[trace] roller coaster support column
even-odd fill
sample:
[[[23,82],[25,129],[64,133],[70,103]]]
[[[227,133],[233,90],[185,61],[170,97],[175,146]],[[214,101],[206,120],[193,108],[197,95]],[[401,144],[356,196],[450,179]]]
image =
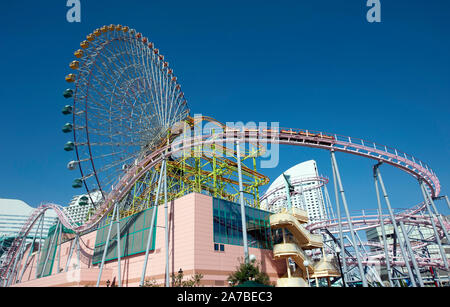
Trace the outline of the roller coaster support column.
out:
[[[363,287],[367,287],[367,281],[365,277],[364,271],[358,248],[352,223],[348,208],[344,190],[341,179],[334,151],[331,151],[331,156],[332,164],[340,191],[341,197],[346,214],[350,232],[351,236],[352,243],[354,247],[358,265],[359,270]]]
[[[119,210],[117,210],[116,215],[116,230],[117,236],[116,234],[117,242],[117,246],[118,266],[118,287],[122,287],[121,272],[121,252],[120,239],[121,235],[120,226],[120,217]]]
[[[170,279],[169,272],[169,231],[168,214],[168,210],[167,189],[167,165],[164,169],[164,197],[165,207],[164,205],[165,213],[165,246],[166,252],[165,279],[165,283],[166,287],[170,286],[169,281],[170,283],[169,277]],[[167,163],[165,158],[164,158],[163,162]]]
[[[109,244],[110,237],[112,229],[114,223],[113,222],[115,214],[118,209],[118,205],[116,204],[114,204],[114,208],[110,222],[110,224],[107,236],[103,254],[99,272],[96,287],[99,287],[102,273],[104,265],[107,252]]]
[[[43,229],[45,218],[45,211],[42,215],[42,217],[43,221],[41,225],[41,229],[39,239],[38,252],[37,263],[36,261],[35,279],[39,278],[38,277],[38,264],[40,263],[41,249],[43,233]]]
[[[154,205],[152,211],[152,216],[147,243],[145,254],[145,258],[139,286],[141,287],[144,285],[145,279],[145,275],[147,267],[149,251],[152,243],[152,238],[153,238],[152,234],[154,226],[156,214],[156,209],[158,205],[160,191],[163,178],[163,174],[165,167],[165,160],[163,160],[160,173]]]
[[[330,219],[334,219],[335,218],[334,213],[332,210],[332,207],[329,194],[326,186],[325,184],[323,188],[324,194],[324,200],[326,208],[326,212],[327,214]]]
[[[292,190],[294,189],[290,182],[289,177],[283,173],[284,174],[282,174],[285,181],[285,186],[287,202],[287,206],[289,210],[292,208],[292,204],[290,195]]]
[[[36,239],[41,223],[43,223],[43,219],[41,216],[41,218],[38,225],[37,224],[36,230],[34,235],[33,240],[30,247],[30,250],[25,261],[21,272],[19,278],[19,283],[21,282],[27,265],[29,258],[33,252],[34,246]]]
[[[15,257],[13,265],[9,272],[8,276],[6,280],[6,286],[8,286],[14,283],[16,272],[16,268],[18,264],[19,263],[20,263],[19,259],[21,259],[21,256],[23,252],[24,242],[26,242],[26,236],[24,235],[19,246],[17,250],[17,254]]]
[[[40,277],[42,278],[45,273],[45,271],[49,258],[52,248],[54,242],[57,235],[58,229],[61,222],[58,219],[58,223],[56,227],[55,228],[55,232],[53,236],[50,244],[47,250],[46,260],[45,261]],[[51,271],[49,273],[51,276]]]
[[[81,268],[80,259],[80,236],[78,233],[76,237],[77,247],[77,269],[80,269]]]
[[[419,270],[417,269],[417,265],[412,249],[410,252],[410,246],[407,233],[402,222],[399,222],[403,236],[401,237],[389,199],[383,182],[381,174],[378,167],[375,167],[375,173],[376,177],[379,181],[385,200],[396,236],[399,241],[399,246],[411,281],[413,288],[417,286],[412,270],[409,263],[408,256],[407,252],[405,251],[403,239],[405,241],[410,255],[411,256],[411,260],[416,270],[416,275],[419,280],[420,287],[424,285],[423,284],[420,274]]]
[[[373,173],[375,184],[375,188],[376,192],[379,215],[379,216],[381,227],[382,236],[385,254],[387,272],[388,276],[388,280],[391,288],[392,287],[394,286],[392,279],[391,272],[390,260],[389,255],[389,251],[386,239],[386,234],[384,224],[384,220],[382,214],[382,209],[380,197],[379,192],[377,174],[377,170],[381,163],[379,163],[373,166]]]
[[[450,208],[450,202],[447,195],[445,197],[449,210]]]
[[[422,192],[429,217],[431,222],[438,246],[439,246],[440,253],[445,266],[446,270],[449,270],[448,260],[447,259],[446,254],[442,246],[442,245],[438,231],[434,220],[434,216],[429,206],[429,200],[430,198],[428,194],[424,185],[423,181],[419,180]],[[445,229],[445,224],[443,228]]]
[[[342,257],[342,266],[341,271],[343,282],[344,287],[346,287],[346,282],[347,264],[345,258],[345,250],[343,234],[342,227],[342,221],[340,209],[340,204],[338,191],[335,168],[333,167],[332,167],[333,177],[334,189],[336,201],[336,205],[338,218],[338,222],[339,236],[340,246],[339,248],[341,252],[338,252],[338,258],[341,253]],[[332,166],[334,165],[332,161]]]
[[[69,266],[73,253],[73,252],[75,248],[76,243],[76,239],[77,238],[73,239],[71,243],[69,255],[67,260],[65,268],[65,272],[68,272]]]
[[[420,286],[424,288],[424,284],[421,275],[420,270],[417,263],[416,259],[414,255],[414,251],[413,250],[405,227],[403,221],[400,220],[399,223],[400,226],[403,234],[404,234],[404,237],[408,252],[409,252],[414,269],[416,273],[417,278]]]
[[[439,222],[442,228],[442,230],[447,240],[447,242],[450,242],[450,241],[447,230],[443,221],[440,214],[439,213],[436,206],[435,205],[433,199],[430,195],[426,189],[425,185],[424,185],[423,181],[419,184],[421,184],[423,188],[422,190],[426,192],[425,193],[427,197],[429,203],[433,209],[435,214],[435,216]]]
[[[431,266],[427,267],[429,268],[431,275],[436,287],[440,287],[441,286],[439,280],[439,279]],[[431,256],[429,250],[429,246],[427,246],[423,249],[426,254],[427,258],[431,258]],[[426,239],[419,227],[418,230],[420,237],[422,241],[425,241]]]
[[[61,253],[61,249],[62,233],[62,223],[60,223],[59,232],[58,249],[59,253],[58,254],[57,271],[57,274],[61,273],[60,272],[60,267]]]
[[[249,254],[247,236],[246,217],[245,213],[244,194],[242,178],[241,161],[240,150],[240,146],[239,139],[236,143],[237,163],[238,169],[239,187],[240,197],[241,215],[242,229],[243,235],[244,255],[245,263],[249,263]]]
[[[19,271],[21,263],[23,259],[26,249],[26,235],[22,245],[21,251],[17,260],[19,260],[18,261],[15,268],[13,277],[12,282],[15,283],[18,279],[19,275]]]

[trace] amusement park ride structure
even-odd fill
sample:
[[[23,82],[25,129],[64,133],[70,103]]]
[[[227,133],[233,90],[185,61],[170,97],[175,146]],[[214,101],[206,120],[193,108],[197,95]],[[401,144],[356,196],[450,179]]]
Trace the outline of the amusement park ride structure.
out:
[[[157,205],[164,205],[167,214],[167,203],[189,193],[196,192],[240,203],[242,211],[245,206],[258,207],[268,195],[259,196],[260,187],[269,183],[269,178],[257,171],[256,162],[265,152],[265,144],[278,144],[323,149],[330,152],[334,187],[336,217],[311,223],[305,229],[314,235],[323,237],[323,244],[314,245],[310,255],[334,256],[341,264],[341,277],[333,276],[344,286],[355,283],[354,276],[364,287],[378,280],[367,268],[373,265],[387,266],[389,286],[398,286],[401,278],[410,280],[411,286],[425,286],[420,272],[425,268],[438,268],[448,272],[449,264],[444,247],[449,243],[448,234],[449,224],[439,213],[435,204],[436,199],[445,199],[449,206],[448,197],[440,197],[441,187],[438,178],[428,165],[414,157],[390,147],[356,138],[321,132],[288,128],[270,129],[231,128],[209,117],[191,117],[186,100],[177,79],[165,58],[148,38],[126,26],[112,25],[98,28],[85,39],[75,53],[76,60],[69,64],[73,72],[66,76],[66,81],[74,86],[63,93],[65,98],[72,99],[73,103],[64,107],[62,113],[73,118],[63,128],[63,133],[73,133],[73,141],[68,142],[63,149],[75,153],[76,159],[67,164],[69,170],[79,169],[82,176],[73,182],[73,188],[85,188],[88,196],[100,191],[102,199],[83,225],[76,224],[64,212],[62,207],[54,204],[45,204],[34,211],[9,249],[0,270],[2,286],[8,286],[21,280],[22,269],[17,266],[25,253],[25,240],[40,221],[47,210],[54,210],[58,217],[58,225],[74,232],[78,241],[81,235],[94,229],[101,223],[120,219]],[[378,203],[377,214],[351,217],[336,157],[336,151],[374,160],[373,175]],[[394,212],[379,169],[382,164],[390,165],[416,178],[424,199],[419,205],[401,212]],[[356,231],[379,227],[383,233],[382,243],[362,242]],[[432,228],[433,236],[420,241],[408,238],[406,226]],[[431,245],[438,245],[440,258],[430,258],[419,253]],[[393,225],[397,243],[388,245],[384,229],[385,225]],[[319,189],[328,183],[327,177],[314,178],[319,184],[310,188]],[[249,258],[244,230],[244,259]],[[195,130],[205,124],[215,128]],[[197,131],[194,135],[186,134],[187,129]],[[246,229],[245,213],[241,225]],[[100,266],[100,276],[104,263],[104,256]],[[251,161],[252,167],[246,166],[245,161]],[[371,253],[365,250],[366,245],[371,247]],[[166,278],[169,272],[166,261]],[[401,273],[397,268],[407,269]],[[386,206],[383,211],[382,198]]]

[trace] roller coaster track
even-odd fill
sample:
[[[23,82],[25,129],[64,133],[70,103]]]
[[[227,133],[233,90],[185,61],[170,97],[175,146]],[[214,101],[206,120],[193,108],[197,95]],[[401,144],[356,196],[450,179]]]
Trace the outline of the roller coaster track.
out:
[[[414,224],[426,226],[431,226],[430,219],[421,215],[417,214],[425,209],[425,203],[423,202],[418,205],[410,209],[397,213],[395,217],[396,222],[402,221],[408,224]],[[351,222],[355,231],[378,227],[381,226],[380,216],[377,214],[367,215],[362,213],[361,215],[351,216]],[[332,219],[324,220],[313,223],[307,226],[308,230],[312,232],[324,228],[328,229],[333,233],[337,233],[338,219]],[[392,224],[389,215],[383,214],[381,217],[385,225]],[[348,221],[342,221],[341,225],[344,231],[348,225]],[[450,228],[450,224],[445,222],[447,228]],[[437,218],[435,221],[438,224]]]
[[[0,270],[0,277],[5,278],[22,243],[22,238],[26,236],[40,216],[47,210],[51,209],[55,211],[60,221],[65,227],[79,233],[94,229],[100,222],[113,208],[116,203],[123,199],[132,188],[137,180],[142,177],[145,173],[172,155],[188,150],[196,146],[202,146],[214,144],[233,144],[237,141],[244,143],[277,144],[316,148],[332,151],[341,152],[368,158],[391,165],[404,171],[419,180],[423,180],[433,198],[439,196],[441,188],[438,178],[428,165],[412,156],[390,147],[356,138],[327,133],[296,129],[270,130],[254,129],[256,130],[230,131],[225,130],[223,133],[208,134],[197,136],[187,139],[174,140],[172,144],[161,147],[139,161],[124,174],[106,197],[103,203],[99,208],[84,225],[77,225],[67,217],[60,206],[52,204],[42,206],[36,209],[24,225],[18,237],[13,243],[8,252],[4,266]]]
[[[401,221],[406,225],[430,227],[431,229],[432,224],[430,218],[417,213],[424,211],[426,204],[423,202],[416,206],[398,213],[395,216],[395,222],[397,223]],[[381,226],[381,219],[384,225],[392,225],[392,221],[387,213],[381,216],[377,214],[367,215],[363,214],[350,217],[354,232],[358,231],[376,228]],[[365,259],[361,262],[365,265],[379,265],[385,263],[386,257],[383,248],[383,244],[375,242],[364,242],[361,244],[371,247],[379,248],[380,250],[370,252],[365,254]],[[325,229],[332,234],[337,234],[339,225],[337,219],[329,219],[310,224],[306,228],[312,233]],[[440,268],[445,270],[444,262],[434,258],[416,257],[417,262],[419,266],[431,266]],[[411,242],[411,249],[416,250],[425,247],[435,242],[423,240],[425,241],[419,241]],[[439,223],[438,219],[434,216],[434,221],[441,239],[445,239],[445,234]],[[396,256],[390,255],[390,262],[392,265],[405,266],[405,260],[395,260]],[[347,221],[341,221],[342,232],[349,232],[349,226]],[[358,264],[352,257],[345,257],[347,264]],[[450,224],[444,219],[444,226],[448,231],[450,228]],[[393,246],[388,246],[389,251],[393,250]],[[352,245],[347,243],[346,248]]]

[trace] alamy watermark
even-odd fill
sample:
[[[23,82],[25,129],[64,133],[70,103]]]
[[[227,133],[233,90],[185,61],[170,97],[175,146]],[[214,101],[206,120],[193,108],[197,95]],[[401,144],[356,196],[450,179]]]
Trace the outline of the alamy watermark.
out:
[[[80,0],[67,0],[66,5],[69,9],[66,15],[66,20],[71,23],[76,22],[78,23],[81,22],[81,4]],[[366,18],[369,23],[377,22],[377,23],[381,22],[381,4],[380,0],[367,0],[366,6],[371,8],[367,11]]]
[[[199,157],[217,157],[236,158],[237,145],[242,156],[250,156],[259,157],[260,168],[277,168],[279,161],[279,140],[278,136],[279,128],[279,122],[273,122],[272,123],[262,122],[258,123],[254,122],[242,123],[244,122],[227,122],[224,127],[212,121],[203,121],[201,113],[194,116],[194,126],[192,127],[185,122],[182,127],[177,127],[178,135],[172,143],[171,149],[173,158]]]
[[[66,6],[70,8],[67,12],[66,16],[66,20],[71,23],[76,22],[81,22],[81,4],[80,0],[68,0],[66,4]]]
[[[368,22],[372,23],[377,22],[377,23],[381,22],[381,4],[380,0],[367,0],[366,6],[370,8],[367,13],[366,18]]]

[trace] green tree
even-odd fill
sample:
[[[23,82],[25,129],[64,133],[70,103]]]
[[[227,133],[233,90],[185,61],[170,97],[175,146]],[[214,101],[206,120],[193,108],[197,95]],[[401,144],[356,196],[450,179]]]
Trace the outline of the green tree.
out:
[[[202,274],[196,273],[188,280],[183,280],[184,276],[183,272],[180,268],[180,270],[176,275],[172,272],[172,287],[199,287],[203,276]]]
[[[158,285],[156,281],[152,279],[153,280],[146,279],[144,282],[143,287],[160,287],[159,283]]]
[[[242,284],[247,281],[253,281],[260,284],[267,285],[271,285],[270,279],[268,275],[260,270],[260,264],[256,260],[245,263],[241,259],[240,264],[237,268],[237,270],[229,275],[228,280],[231,286],[236,286]]]

